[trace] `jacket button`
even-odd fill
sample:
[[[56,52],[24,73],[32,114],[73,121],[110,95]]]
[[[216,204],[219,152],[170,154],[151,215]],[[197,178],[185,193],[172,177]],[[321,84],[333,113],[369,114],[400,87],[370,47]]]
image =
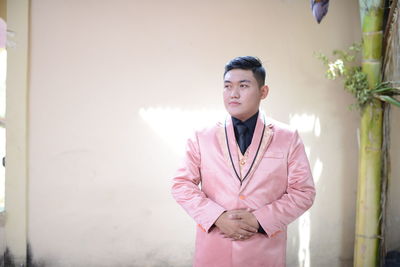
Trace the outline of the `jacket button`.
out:
[[[283,231],[279,230],[275,232],[271,235],[271,238],[274,237],[278,234],[282,232]]]
[[[198,224],[198,226],[203,232],[207,232],[206,231],[202,226],[203,225]]]

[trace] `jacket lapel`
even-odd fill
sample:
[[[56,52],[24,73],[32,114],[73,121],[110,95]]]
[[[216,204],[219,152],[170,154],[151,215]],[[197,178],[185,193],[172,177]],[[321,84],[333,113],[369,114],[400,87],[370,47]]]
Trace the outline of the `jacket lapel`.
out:
[[[241,180],[236,176],[240,176],[240,172],[238,159],[239,159],[236,140],[234,132],[232,120],[230,116],[228,116],[225,121],[223,125],[219,128],[218,133],[218,139],[221,150],[224,156],[227,167],[231,170],[232,176],[239,184]]]
[[[244,173],[248,174],[245,180],[243,180],[242,189],[248,184],[252,177],[255,171],[258,167],[268,147],[271,142],[273,135],[273,124],[265,119],[265,115],[260,112],[253,137],[249,150],[248,162],[245,166]]]
[[[264,122],[265,115],[260,111],[259,114],[251,144],[248,149],[249,149],[248,159],[246,164],[243,168],[242,173],[247,174],[246,178],[242,181],[243,185],[247,184],[262,159],[264,154],[272,139],[273,133],[273,127],[272,122],[266,121]],[[230,116],[228,116],[225,122],[218,130],[218,141],[226,163],[228,168],[231,170],[232,176],[237,182],[241,182],[237,176],[241,177],[239,165],[239,158],[237,144],[234,132],[232,120]]]
[[[260,146],[260,142],[264,139],[262,135],[265,133],[264,129],[264,125],[263,116],[260,111],[257,120],[256,125],[251,143],[249,147],[248,148],[248,158],[247,163],[243,166],[243,170],[242,171],[244,175],[246,175],[252,166],[251,166],[254,159],[259,153],[258,149]],[[247,176],[246,179],[248,178]]]

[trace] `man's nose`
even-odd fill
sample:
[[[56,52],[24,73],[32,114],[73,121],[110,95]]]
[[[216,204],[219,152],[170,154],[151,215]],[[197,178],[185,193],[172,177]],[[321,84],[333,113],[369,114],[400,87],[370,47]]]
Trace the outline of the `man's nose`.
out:
[[[235,87],[231,92],[231,97],[234,98],[239,98],[240,97],[239,90],[239,89]]]

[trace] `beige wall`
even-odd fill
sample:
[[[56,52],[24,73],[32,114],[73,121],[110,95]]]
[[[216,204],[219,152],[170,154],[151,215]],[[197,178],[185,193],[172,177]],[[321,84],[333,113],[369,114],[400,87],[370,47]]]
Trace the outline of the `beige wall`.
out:
[[[29,124],[29,191],[28,236],[35,260],[54,266],[189,266],[193,248],[195,224],[172,199],[169,192],[170,178],[178,162],[182,138],[178,138],[189,126],[183,119],[221,110],[221,82],[223,66],[230,58],[240,55],[255,55],[261,58],[268,69],[271,94],[262,107],[272,116],[282,121],[298,125],[309,152],[310,161],[317,183],[317,199],[311,211],[290,226],[288,241],[288,266],[302,266],[303,260],[313,266],[351,266],[354,229],[354,217],[357,171],[357,140],[358,112],[347,109],[353,99],[343,91],[340,83],[325,80],[321,64],[313,56],[313,52],[321,50],[327,53],[336,48],[344,48],[360,38],[357,1],[338,0],[332,3],[327,17],[320,26],[313,20],[308,1],[239,0],[203,1],[89,1],[31,0],[31,22]],[[392,207],[390,220],[392,233],[388,243],[391,248],[400,247],[399,211]],[[394,119],[393,147],[399,146],[398,123]],[[392,203],[399,200],[399,192],[393,189]],[[171,128],[183,124],[181,132],[168,132]],[[393,149],[393,163],[400,157],[398,150]],[[393,164],[393,174],[399,176],[399,167]]]

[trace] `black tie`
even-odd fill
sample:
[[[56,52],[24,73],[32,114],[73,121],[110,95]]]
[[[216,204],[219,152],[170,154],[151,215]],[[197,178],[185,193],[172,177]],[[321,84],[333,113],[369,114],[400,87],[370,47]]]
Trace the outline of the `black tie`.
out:
[[[245,152],[247,148],[246,143],[246,133],[248,129],[246,125],[240,124],[236,125],[239,136],[239,147],[243,155],[244,155]]]

